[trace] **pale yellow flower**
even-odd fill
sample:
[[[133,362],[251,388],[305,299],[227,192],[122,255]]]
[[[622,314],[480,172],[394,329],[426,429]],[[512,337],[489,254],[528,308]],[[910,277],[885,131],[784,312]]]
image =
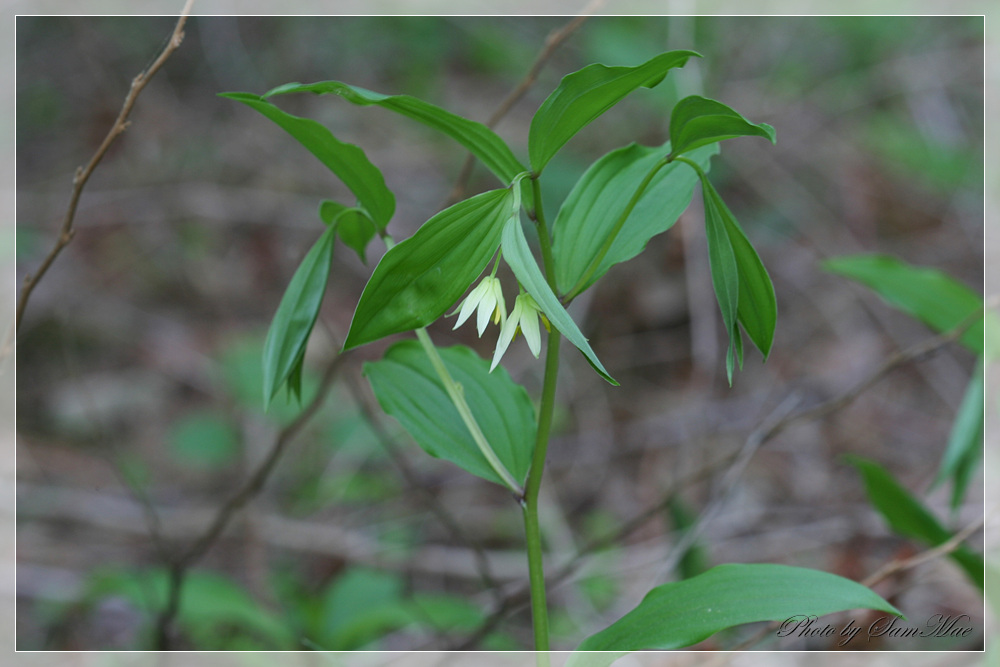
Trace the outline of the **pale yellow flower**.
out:
[[[470,293],[462,303],[454,329],[458,328],[470,317],[473,312],[477,310],[477,327],[479,336],[481,337],[491,317],[502,326],[506,323],[507,318],[504,299],[499,279],[493,276],[486,276]]]
[[[502,327],[495,352],[490,371],[496,367],[519,329],[522,332],[532,354],[537,358],[540,354],[541,342],[539,324],[540,309],[534,299],[528,293],[523,293],[517,296],[512,312]]]

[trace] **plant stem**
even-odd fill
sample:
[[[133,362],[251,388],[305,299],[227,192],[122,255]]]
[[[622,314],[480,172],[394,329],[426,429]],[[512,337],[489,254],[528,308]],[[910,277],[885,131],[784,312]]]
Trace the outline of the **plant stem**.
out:
[[[658,171],[670,162],[669,155],[657,161],[639,185],[620,216],[603,244],[583,275],[565,297],[564,302],[568,303],[586,288],[590,280],[607,254],[632,211]]]
[[[553,328],[550,332],[547,341],[543,387],[531,466],[525,488],[523,508],[531,594],[532,616],[537,666],[549,667],[549,631],[545,583],[543,567],[543,553],[538,514],[539,493],[544,470],[554,407],[559,364],[560,333]],[[541,191],[537,177],[533,177],[532,182],[535,211],[546,279],[555,292],[555,267],[549,234],[542,205]]]
[[[494,471],[503,482],[518,498],[523,497],[524,493],[520,486],[492,449],[473,415],[464,397],[464,393],[461,386],[451,376],[425,328],[416,328],[416,334],[441,381],[449,397],[456,408],[478,447]]]
[[[558,294],[555,282],[554,259],[550,237],[541,202],[541,192],[538,178],[532,178],[533,197],[535,204],[535,214],[538,225],[538,233],[542,255],[544,271],[548,282],[554,293]]]
[[[558,372],[561,335],[554,329],[548,336],[544,381],[532,462],[525,489],[524,517],[531,593],[531,605],[536,651],[549,651],[549,635],[546,596],[542,557],[542,546],[538,516],[538,506],[539,494],[546,457],[555,399],[555,394]],[[547,655],[544,662],[539,656],[539,664],[547,664]]]

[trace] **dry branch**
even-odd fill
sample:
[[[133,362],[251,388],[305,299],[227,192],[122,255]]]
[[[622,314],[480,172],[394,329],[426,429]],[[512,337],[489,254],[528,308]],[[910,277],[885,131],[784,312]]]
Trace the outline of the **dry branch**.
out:
[[[26,275],[20,292],[16,308],[14,331],[15,335],[21,324],[24,310],[33,291],[60,253],[72,240],[75,233],[74,222],[79,201],[83,190],[90,177],[113,143],[129,126],[128,118],[139,95],[151,79],[162,67],[166,61],[180,45],[184,37],[183,29],[192,7],[193,0],[186,0],[180,16],[166,45],[150,66],[135,77],[121,109],[115,121],[99,147],[86,165],[78,167],[74,175],[70,199],[56,242],[37,270]]]

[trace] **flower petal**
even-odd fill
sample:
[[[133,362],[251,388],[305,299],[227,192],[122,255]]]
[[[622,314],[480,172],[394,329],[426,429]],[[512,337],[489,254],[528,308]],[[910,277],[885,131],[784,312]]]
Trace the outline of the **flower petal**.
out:
[[[499,280],[494,278],[493,283],[493,289],[497,303],[495,314],[495,322],[501,323],[501,327],[506,324],[507,316],[505,301],[502,290],[502,286]]]
[[[458,319],[453,329],[456,329],[466,321],[476,309],[481,300],[486,289],[482,281],[480,284],[476,286],[463,302],[461,308]]]
[[[520,327],[526,341],[532,354],[538,359],[541,347],[541,343],[538,316],[538,310],[527,305],[522,311],[520,319]]]
[[[518,327],[518,320],[524,304],[519,296],[515,302],[514,309],[502,327],[495,351],[490,370],[491,373],[498,364],[513,339]]]
[[[483,282],[485,288],[481,299],[478,306],[477,319],[477,327],[480,338],[497,306],[495,292],[493,288],[492,281],[497,280],[488,276]]]

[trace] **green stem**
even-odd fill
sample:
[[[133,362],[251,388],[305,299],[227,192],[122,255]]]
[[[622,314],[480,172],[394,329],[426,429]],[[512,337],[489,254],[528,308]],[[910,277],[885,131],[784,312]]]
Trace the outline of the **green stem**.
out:
[[[538,232],[546,278],[553,292],[557,293],[554,269],[555,265],[550,236],[541,202],[541,192],[538,178],[532,178],[533,197],[535,202],[535,214],[538,225]]]
[[[544,379],[532,461],[525,489],[523,508],[530,583],[532,618],[538,667],[549,667],[549,630],[545,582],[543,566],[543,552],[538,513],[539,495],[545,464],[554,408],[559,365],[560,333],[553,328],[548,337],[546,350]],[[555,292],[555,266],[549,233],[545,219],[539,182],[536,175],[532,180],[535,211],[546,279]]]
[[[639,185],[612,229],[605,241],[584,273],[578,281],[565,297],[563,302],[567,303],[577,296],[586,288],[594,274],[598,269],[635,206],[658,171],[668,164],[670,160],[669,155],[657,161]],[[679,160],[683,158],[673,158]]]
[[[416,334],[441,381],[449,397],[455,406],[478,447],[494,471],[508,488],[519,498],[524,497],[524,492],[513,476],[499,459],[489,444],[471,411],[464,397],[462,386],[452,378],[425,328],[417,328]]]
[[[670,161],[675,161],[684,163],[690,166],[697,173],[699,177],[705,177],[705,174],[701,167],[694,161],[688,158],[681,156],[674,156],[669,158]]]
[[[542,545],[538,515],[538,503],[552,420],[559,363],[560,334],[554,328],[548,338],[546,356],[544,381],[532,462],[525,489],[524,515],[531,595],[531,603],[535,645],[535,651],[549,651],[549,635],[546,593],[542,557]],[[547,664],[547,655],[543,661],[539,655],[539,665]]]

